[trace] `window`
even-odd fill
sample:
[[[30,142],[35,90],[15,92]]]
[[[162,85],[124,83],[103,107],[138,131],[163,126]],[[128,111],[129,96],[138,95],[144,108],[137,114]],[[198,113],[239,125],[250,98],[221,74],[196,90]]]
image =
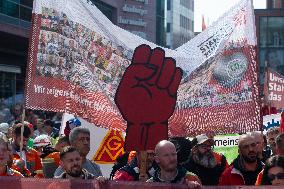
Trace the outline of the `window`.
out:
[[[263,85],[264,81],[265,61],[267,61],[268,67],[275,71],[276,71],[282,75],[284,75],[284,23],[283,21],[284,17],[260,17],[259,40],[259,46],[260,74],[260,81]]]
[[[192,25],[193,21],[192,21],[188,18],[182,15],[180,15],[180,27],[181,27],[187,30],[193,30],[193,23]]]
[[[185,7],[189,9],[191,9],[191,2],[194,0],[180,0],[180,4]]]
[[[22,6],[20,6],[20,19],[27,21],[29,21],[30,23],[32,15],[32,10],[29,8]]]
[[[260,20],[260,46],[263,47],[284,47],[284,23],[283,21],[284,17],[261,17]]]
[[[20,2],[21,4],[32,8],[33,6],[33,0],[20,0]]]
[[[171,0],[167,0],[167,10],[171,10]]]
[[[171,24],[169,23],[167,23],[167,31],[168,33],[171,32]]]
[[[7,72],[0,72],[0,99],[3,99],[5,105],[9,106],[18,102],[23,102],[24,83],[24,79],[22,78],[21,78],[20,74]]]
[[[15,17],[18,18],[19,16],[19,5],[13,2],[8,1],[4,0],[4,1],[2,0],[0,4],[0,12],[9,16]]]

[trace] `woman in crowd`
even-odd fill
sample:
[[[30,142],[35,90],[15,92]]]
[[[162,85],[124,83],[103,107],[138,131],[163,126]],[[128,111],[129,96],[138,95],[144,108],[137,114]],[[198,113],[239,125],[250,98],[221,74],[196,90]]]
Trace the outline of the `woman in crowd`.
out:
[[[266,164],[264,168],[262,181],[261,184],[264,185],[284,185],[284,157],[280,156],[274,156],[269,159],[268,159]]]

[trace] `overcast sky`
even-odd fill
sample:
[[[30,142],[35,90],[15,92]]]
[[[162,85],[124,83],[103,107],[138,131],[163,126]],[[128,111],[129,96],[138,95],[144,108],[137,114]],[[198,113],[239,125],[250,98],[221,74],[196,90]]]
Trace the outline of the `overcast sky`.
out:
[[[209,25],[220,17],[224,13],[233,6],[239,2],[239,0],[195,0],[194,3],[195,3],[194,12],[194,30],[195,32],[199,32],[203,29],[201,29],[202,18],[202,14],[204,15],[206,24],[208,27],[208,22],[209,20]],[[255,10],[256,9],[261,9],[266,8],[266,0],[253,0]]]

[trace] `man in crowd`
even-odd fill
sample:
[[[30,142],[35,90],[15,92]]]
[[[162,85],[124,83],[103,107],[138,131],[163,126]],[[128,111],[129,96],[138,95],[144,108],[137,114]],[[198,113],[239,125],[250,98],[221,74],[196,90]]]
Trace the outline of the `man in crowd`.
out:
[[[39,136],[43,134],[47,134],[46,133],[44,129],[44,120],[39,118],[37,118],[36,121],[36,130],[34,131],[34,135],[35,137]]]
[[[258,157],[264,164],[265,162],[270,156],[270,154],[268,154],[264,151],[264,147],[265,143],[264,142],[264,138],[262,133],[257,131],[255,131],[250,133],[255,139],[257,145],[257,149]]]
[[[72,147],[76,148],[80,154],[82,158],[82,167],[92,174],[96,177],[102,176],[102,174],[99,166],[95,163],[86,158],[86,157],[90,150],[90,133],[89,129],[80,127],[75,127],[77,128],[72,129],[69,136],[69,140]],[[57,168],[54,174],[54,176],[58,176],[62,174],[63,170],[63,169],[61,166]]]
[[[55,151],[56,150],[59,152],[61,152],[64,147],[69,146],[70,146],[69,137],[65,136],[61,136],[61,138],[60,136],[56,144],[55,145],[54,149],[55,147]]]
[[[15,163],[14,164],[12,168],[13,168],[18,171],[26,177],[30,176],[34,176],[36,175],[40,177],[41,177],[42,173],[42,166],[40,158],[36,150],[29,148],[27,148],[27,142],[30,136],[31,132],[28,126],[26,125],[23,126],[23,145],[22,152],[20,151],[21,135],[21,130],[22,124],[18,124],[14,127],[12,147],[13,149],[13,159]]]
[[[128,164],[117,171],[116,172],[113,178],[113,180],[122,181],[141,181],[139,169],[140,165],[139,164],[139,153],[136,153],[135,151],[131,151],[128,160]],[[147,156],[146,165],[147,175],[149,179],[151,177],[154,170],[153,166],[154,158],[154,150],[147,150]]]
[[[284,156],[284,133],[279,134],[276,138],[276,147],[277,155]]]
[[[267,138],[268,145],[269,145],[272,151],[272,152],[271,156],[276,155],[277,151],[276,153],[276,144],[275,139],[276,137],[279,133],[279,128],[275,127],[268,129],[266,134]]]
[[[0,134],[0,176],[10,176],[23,177],[23,175],[17,171],[14,170],[9,167],[8,165],[12,158],[11,155],[12,155],[11,148],[11,147],[7,141],[7,139],[5,135],[1,133]]]
[[[146,182],[154,182],[173,183],[180,183],[185,184],[190,188],[201,188],[201,184],[200,181],[197,176],[186,171],[186,169],[177,165],[177,153],[174,144],[166,140],[163,140],[158,143],[155,148],[155,155],[156,153],[155,160],[159,167],[159,168],[155,170],[154,174],[155,175]]]
[[[239,153],[238,157],[234,160],[230,167],[227,168],[223,173],[220,179],[219,185],[254,185],[256,181],[257,177],[257,176],[262,169],[263,165],[261,161],[258,159],[257,154],[257,146],[255,138],[250,134],[245,134],[240,136],[239,141],[239,146],[238,144],[239,149]]]
[[[282,133],[278,135],[275,140],[276,140],[276,152],[275,156],[276,155],[284,156],[284,133]],[[261,185],[262,180],[263,176],[263,169],[258,175],[257,180],[255,184],[255,185],[259,185],[257,186]]]
[[[55,145],[57,138],[59,135],[59,131],[58,129],[54,127],[54,125],[53,121],[52,121],[49,119],[48,119],[44,121],[44,126],[43,128],[45,132],[49,137],[50,135],[52,145]]]
[[[60,162],[61,166],[63,169],[64,170],[62,174],[58,176],[55,176],[55,178],[72,178],[89,179],[93,179],[94,177],[95,176],[86,170],[87,169],[82,168],[82,158],[80,154],[76,148],[68,146],[69,147],[65,147],[60,153]]]
[[[206,134],[202,134],[195,137],[192,142],[193,147],[188,161],[183,165],[188,171],[192,172],[198,176],[200,178],[203,185],[218,185],[219,181],[219,179],[222,173],[228,166],[227,160],[226,159],[224,155],[213,152],[214,141],[211,137],[210,139]]]
[[[69,138],[66,136],[60,136],[56,144],[55,145],[54,149],[52,150],[55,150],[51,152],[44,158],[49,159],[53,159],[50,161],[53,161],[57,167],[60,165],[60,153],[63,149],[64,147],[69,146],[70,146]]]

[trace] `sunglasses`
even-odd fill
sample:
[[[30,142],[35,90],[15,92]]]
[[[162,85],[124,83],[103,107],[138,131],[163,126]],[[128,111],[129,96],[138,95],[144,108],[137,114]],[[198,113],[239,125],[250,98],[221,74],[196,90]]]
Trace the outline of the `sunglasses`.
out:
[[[202,144],[198,146],[204,149],[213,149],[214,147],[214,146],[203,144]]]
[[[268,174],[268,177],[270,180],[271,181],[275,180],[276,178],[279,179],[284,179],[284,173],[280,173],[276,174]]]

